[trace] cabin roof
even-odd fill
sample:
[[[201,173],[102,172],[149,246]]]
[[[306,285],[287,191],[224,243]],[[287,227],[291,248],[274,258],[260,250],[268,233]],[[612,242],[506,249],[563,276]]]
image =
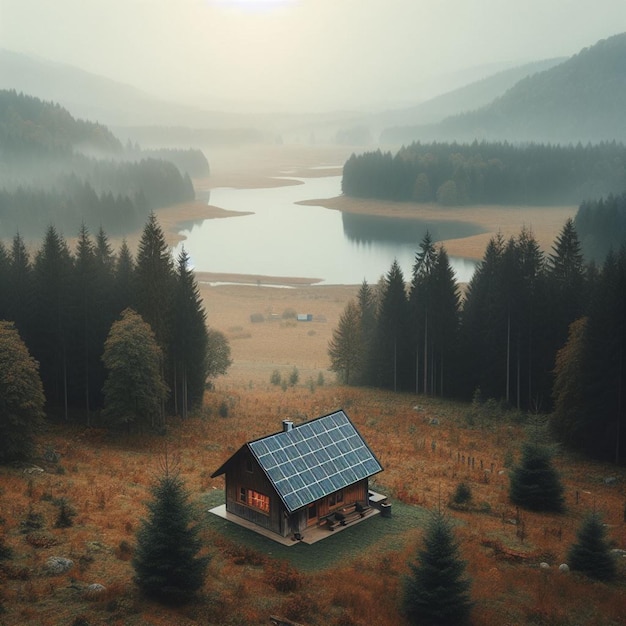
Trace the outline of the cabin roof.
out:
[[[296,425],[290,430],[280,432],[248,443],[244,447],[248,448],[275,488],[288,511],[292,512],[363,479],[370,477],[383,469],[378,460],[343,410]],[[212,475],[223,474],[230,459]]]

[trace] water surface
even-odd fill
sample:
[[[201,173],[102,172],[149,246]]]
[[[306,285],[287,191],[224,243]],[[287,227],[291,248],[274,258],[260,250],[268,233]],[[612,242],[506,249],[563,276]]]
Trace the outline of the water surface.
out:
[[[298,184],[270,188],[254,189],[217,188],[211,191],[210,204],[224,209],[252,213],[244,216],[205,220],[180,232],[186,238],[182,243],[187,251],[195,270],[218,273],[251,274],[271,276],[303,277],[320,280],[324,284],[360,284],[364,279],[372,285],[388,271],[395,258],[398,262],[408,282],[420,242],[428,229],[435,240],[462,237],[482,232],[478,226],[460,222],[426,221],[345,214],[319,206],[297,205],[297,201],[337,197],[341,192],[341,176],[289,179]],[[473,260],[451,257],[450,261],[459,282],[468,282],[475,268]]]

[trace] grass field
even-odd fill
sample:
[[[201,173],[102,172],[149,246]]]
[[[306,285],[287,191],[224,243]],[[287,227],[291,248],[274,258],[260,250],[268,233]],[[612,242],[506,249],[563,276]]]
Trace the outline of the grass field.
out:
[[[517,460],[525,434],[523,416],[473,412],[469,405],[426,397],[339,386],[328,368],[327,343],[347,302],[357,294],[358,286],[314,286],[299,284],[292,288],[212,284],[200,279],[209,325],[224,332],[230,341],[234,363],[227,376],[218,379],[197,414],[187,421],[171,419],[166,434],[117,438],[100,429],[82,427],[80,415],[73,424],[51,424],[38,440],[37,471],[24,467],[0,467],[0,555],[0,626],[191,625],[239,626],[269,624],[269,616],[277,614],[309,626],[401,626],[405,623],[398,610],[402,578],[418,547],[427,513],[441,506],[450,514],[472,584],[474,625],[618,626],[626,623],[626,567],[622,562],[617,583],[596,583],[576,574],[562,575],[555,568],[564,561],[584,514],[594,509],[602,512],[613,546],[626,549],[626,470],[561,453],[555,461],[566,489],[566,511],[563,515],[531,513],[515,509],[508,500],[508,471]],[[208,509],[223,500],[223,480],[210,475],[245,442],[280,430],[282,419],[307,420],[340,409],[345,410],[382,463],[385,471],[375,477],[374,489],[392,498],[392,518],[373,517],[311,546],[298,544],[286,548],[208,514]],[[140,597],[133,583],[132,556],[138,527],[166,448],[186,484],[207,553],[212,557],[206,581],[197,601],[185,607],[167,608]],[[274,159],[241,180],[247,164],[258,163],[257,157],[216,166],[215,180],[255,184],[289,161],[278,148]],[[461,480],[470,486],[477,510],[460,512],[446,506]],[[68,557],[74,565],[67,573],[52,576],[45,567],[50,556]],[[55,528],[62,500],[76,512],[71,528]],[[274,369],[287,378],[296,367],[299,384],[283,388],[269,383]],[[313,313],[314,322],[296,322],[284,312]],[[90,584],[101,583],[106,590],[92,596],[87,590]],[[44,461],[45,450],[54,450],[59,461]],[[312,162],[302,155],[295,165],[305,167]],[[260,314],[266,321],[252,322],[251,315]],[[551,565],[548,571],[538,569],[543,560]],[[323,155],[329,165],[338,155]],[[180,217],[172,212],[170,225]]]

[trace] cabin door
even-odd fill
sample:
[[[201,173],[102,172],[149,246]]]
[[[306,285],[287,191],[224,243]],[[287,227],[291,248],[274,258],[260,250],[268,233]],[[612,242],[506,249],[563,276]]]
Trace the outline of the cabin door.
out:
[[[318,502],[313,503],[309,504],[307,512],[307,526],[310,526],[318,523]]]

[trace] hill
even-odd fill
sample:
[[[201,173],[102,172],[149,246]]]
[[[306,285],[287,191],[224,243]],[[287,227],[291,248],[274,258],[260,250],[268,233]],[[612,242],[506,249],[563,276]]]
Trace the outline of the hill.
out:
[[[422,124],[435,124],[450,116],[485,106],[503,94],[521,80],[527,77],[551,68],[565,60],[561,58],[555,58],[525,64],[504,70],[444,93],[412,107],[384,112],[374,118],[374,123],[384,128]]]
[[[581,51],[566,61],[551,68],[520,80],[503,95],[482,108],[450,117],[437,124],[390,129],[384,133],[381,141],[390,142],[418,140],[443,140],[470,141],[474,139],[566,143],[626,140],[626,121],[623,114],[626,104],[626,32],[601,41]]]

